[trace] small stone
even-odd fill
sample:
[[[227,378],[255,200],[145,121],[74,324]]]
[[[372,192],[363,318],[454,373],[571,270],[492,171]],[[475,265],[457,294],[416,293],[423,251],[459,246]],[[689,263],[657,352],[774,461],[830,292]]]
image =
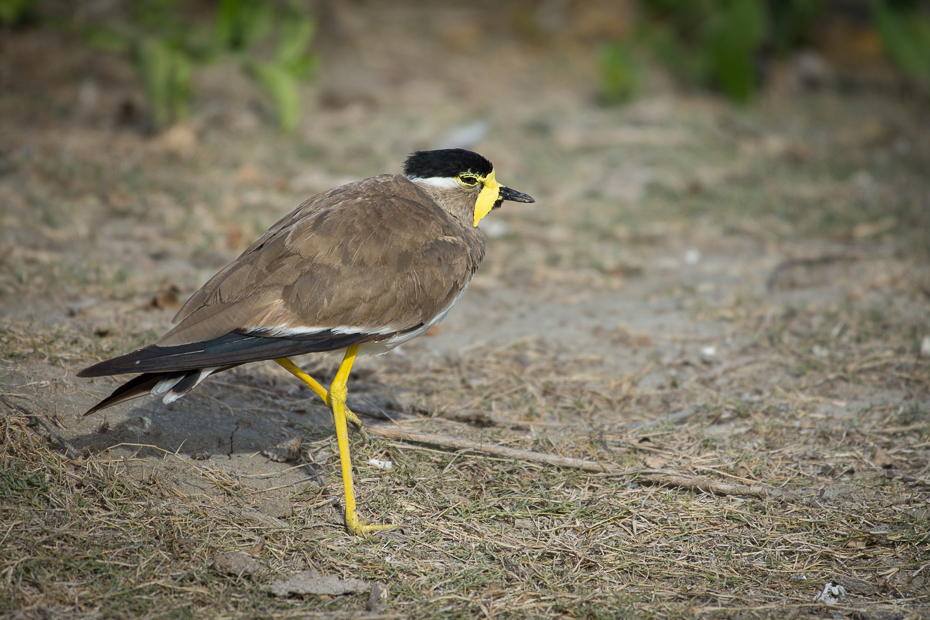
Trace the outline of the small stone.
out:
[[[214,558],[213,564],[215,571],[226,574],[238,576],[252,574],[261,569],[261,564],[256,560],[244,552],[238,551],[232,552],[225,552],[217,554]]]
[[[388,471],[392,470],[393,466],[392,461],[388,460],[383,460],[372,458],[368,460],[368,464],[374,467],[383,471]]]
[[[281,442],[274,447],[263,450],[263,454],[270,460],[276,462],[293,462],[299,460],[300,456],[302,441],[299,435]]]
[[[884,449],[877,449],[872,461],[876,466],[887,469],[893,467],[894,461],[893,457]]]
[[[520,529],[531,531],[536,531],[536,524],[531,520],[518,518],[514,520],[514,524],[515,528]]]
[[[366,605],[366,610],[372,613],[379,614],[382,612],[387,601],[388,593],[387,588],[375,582],[372,586],[368,602]]]
[[[360,593],[369,591],[372,586],[363,580],[352,578],[344,580],[334,575],[324,575],[315,570],[311,570],[293,574],[285,580],[280,580],[264,589],[277,596],[285,597],[293,594],[304,595],[324,595],[335,596],[350,593]]]
[[[258,507],[259,511],[269,516],[277,518],[287,518],[293,516],[293,507],[291,503],[285,500],[268,499],[260,503]]]

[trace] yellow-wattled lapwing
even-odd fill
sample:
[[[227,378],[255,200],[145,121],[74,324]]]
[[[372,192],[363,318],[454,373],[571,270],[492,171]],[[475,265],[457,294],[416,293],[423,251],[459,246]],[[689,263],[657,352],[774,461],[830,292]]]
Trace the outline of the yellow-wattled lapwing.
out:
[[[345,492],[345,521],[348,532],[361,535],[384,526],[361,524],[354,497],[346,418],[361,428],[360,420],[346,407],[347,380],[355,358],[380,354],[421,334],[443,318],[464,293],[485,253],[485,238],[477,227],[481,219],[505,200],[532,203],[534,198],[501,185],[489,160],[462,148],[415,152],[406,161],[403,175],[386,174],[341,186],[309,199],[274,225],[235,260],[199,289],[173,318],[176,326],[152,345],[84,369],[77,376],[90,377],[140,373],[87,412],[91,413],[144,394],[162,395],[165,404],[180,398],[211,374],[251,362],[274,360],[306,384],[330,407],[334,416]],[[345,350],[344,358],[328,391],[294,364],[288,357],[307,353]]]

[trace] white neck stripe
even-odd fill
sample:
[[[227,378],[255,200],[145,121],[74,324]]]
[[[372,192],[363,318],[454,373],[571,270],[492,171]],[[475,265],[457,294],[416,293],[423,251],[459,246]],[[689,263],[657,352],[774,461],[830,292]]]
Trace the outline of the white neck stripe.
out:
[[[443,177],[417,178],[419,177],[408,177],[408,179],[418,184],[428,185],[439,188],[446,189],[455,189],[460,188],[460,184],[455,178]]]

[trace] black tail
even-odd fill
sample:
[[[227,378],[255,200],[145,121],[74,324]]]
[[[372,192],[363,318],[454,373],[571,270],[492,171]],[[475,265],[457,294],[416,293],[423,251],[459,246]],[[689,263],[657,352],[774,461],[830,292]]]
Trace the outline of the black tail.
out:
[[[150,394],[155,387],[164,381],[171,387],[165,387],[157,393],[164,394],[165,403],[172,402],[189,392],[200,382],[202,369],[195,369],[187,371],[144,373],[130,380],[119,387],[109,396],[87,411],[84,415],[89,415],[95,412],[135,398]],[[227,370],[238,365],[230,365],[213,370],[208,374],[213,374]]]
[[[84,415],[89,415],[97,411],[110,407],[128,400],[148,394],[168,373],[146,373],[132,379],[116,389],[112,394],[87,411]]]
[[[393,334],[346,333],[334,333],[331,329],[312,334],[287,337],[269,337],[258,331],[242,334],[233,332],[211,340],[175,346],[164,346],[151,345],[124,355],[101,362],[77,372],[77,377],[94,377],[124,374],[189,371],[212,367],[235,366],[241,364],[315,352],[332,351],[373,340],[390,338]]]

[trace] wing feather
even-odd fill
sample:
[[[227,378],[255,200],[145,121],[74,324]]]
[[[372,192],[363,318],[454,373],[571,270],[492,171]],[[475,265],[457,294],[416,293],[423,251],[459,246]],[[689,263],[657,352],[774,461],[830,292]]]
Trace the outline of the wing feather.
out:
[[[441,209],[415,184],[400,175],[383,175],[338,188],[309,200],[282,219],[233,262],[194,294],[174,319],[179,324],[156,343],[160,348],[213,340],[234,331],[275,333],[290,328],[329,330],[338,329],[385,335],[386,328],[398,333],[415,329],[441,310],[472,277],[484,253],[484,242],[480,234],[462,236],[463,226]]]

